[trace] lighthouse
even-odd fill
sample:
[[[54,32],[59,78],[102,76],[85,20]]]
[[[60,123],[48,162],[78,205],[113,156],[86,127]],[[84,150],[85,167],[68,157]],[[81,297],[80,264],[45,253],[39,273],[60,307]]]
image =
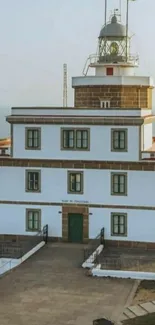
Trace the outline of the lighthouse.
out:
[[[148,110],[152,109],[152,96],[153,82],[151,78],[146,76],[137,76],[137,68],[139,65],[139,58],[137,54],[131,53],[132,38],[129,31],[129,5],[130,1],[127,1],[126,23],[125,25],[120,22],[120,15],[118,9],[114,10],[112,15],[110,15],[107,21],[107,1],[105,1],[105,22],[99,33],[98,42],[98,49],[96,55],[90,55],[85,65],[82,77],[74,77],[72,80],[72,85],[75,91],[75,107],[100,108],[106,108],[116,110],[116,111],[121,110],[121,115],[135,115],[134,111],[145,109],[148,115]],[[95,75],[88,76],[88,72],[91,69],[95,69]]]
[[[0,157],[0,191],[1,195],[0,216],[2,237],[6,230],[11,237],[14,233],[21,236],[30,236],[47,225],[49,230],[48,235],[53,240],[61,240],[74,243],[87,243],[90,239],[101,240],[108,246],[155,248],[155,215],[154,195],[155,189],[155,145],[152,136],[152,125],[154,118],[152,114],[152,99],[153,81],[150,76],[141,76],[137,74],[137,68],[139,64],[139,56],[131,52],[132,44],[129,22],[129,5],[131,1],[127,0],[126,20],[120,18],[119,10],[114,10],[109,14],[107,4],[105,0],[105,21],[103,26],[98,32],[98,45],[96,54],[89,56],[81,76],[72,77],[72,86],[74,90],[74,107],[13,107],[10,115],[6,119],[11,125],[11,157]],[[12,222],[10,222],[10,210]]]

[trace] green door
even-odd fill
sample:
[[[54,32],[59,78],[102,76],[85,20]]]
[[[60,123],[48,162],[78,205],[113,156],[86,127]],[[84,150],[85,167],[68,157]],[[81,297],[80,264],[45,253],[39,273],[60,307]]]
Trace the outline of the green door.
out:
[[[69,242],[78,243],[82,243],[83,241],[83,215],[81,214],[68,214],[68,240]]]

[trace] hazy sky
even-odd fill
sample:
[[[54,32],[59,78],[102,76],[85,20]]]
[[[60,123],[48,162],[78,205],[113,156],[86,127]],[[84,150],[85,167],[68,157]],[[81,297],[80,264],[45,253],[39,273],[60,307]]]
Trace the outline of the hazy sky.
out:
[[[0,137],[4,136],[8,134],[8,127],[5,121],[5,117],[10,111],[11,106],[42,105],[62,105],[63,62],[68,64],[68,93],[69,95],[68,104],[73,106],[73,92],[71,88],[71,76],[81,75],[87,57],[91,54],[96,52],[97,44],[97,38],[104,21],[104,0],[0,0],[0,111]],[[140,65],[139,74],[152,75],[155,79],[155,44],[154,39],[155,21],[154,17],[155,9],[155,0],[139,0],[130,3],[130,30],[137,35],[133,38],[133,49],[139,53],[140,57]],[[120,0],[108,0],[108,10],[119,7]],[[122,13],[126,2],[126,0],[122,0]]]

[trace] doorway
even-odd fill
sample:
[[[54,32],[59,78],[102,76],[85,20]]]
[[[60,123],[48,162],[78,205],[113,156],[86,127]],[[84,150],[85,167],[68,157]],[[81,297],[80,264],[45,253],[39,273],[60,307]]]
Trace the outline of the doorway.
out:
[[[71,213],[69,213],[68,216],[68,241],[74,243],[82,243],[83,241],[83,214]]]

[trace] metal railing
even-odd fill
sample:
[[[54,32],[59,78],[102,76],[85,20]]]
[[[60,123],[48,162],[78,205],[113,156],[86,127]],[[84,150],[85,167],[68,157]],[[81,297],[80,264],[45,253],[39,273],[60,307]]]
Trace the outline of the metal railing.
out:
[[[97,54],[92,54],[87,58],[83,71],[83,75],[86,76],[88,72],[89,68],[90,67],[94,65],[94,64],[98,64],[101,57]],[[129,54],[127,63],[132,64],[139,64],[139,57],[136,53],[135,55],[133,54],[134,55],[130,55]],[[106,63],[105,61],[104,63]]]
[[[42,230],[32,236],[31,235],[29,239],[25,241],[24,245],[22,245],[23,247],[22,251],[22,255],[26,254],[29,251],[34,247],[38,245],[40,242],[45,241],[46,245],[47,244],[48,238],[48,225],[45,225]]]
[[[11,258],[20,258],[22,255],[22,248],[19,244],[15,244],[11,242],[7,242],[7,243],[4,242],[0,244],[0,257]]]
[[[43,228],[43,239],[47,245],[48,239],[48,225],[45,225]]]
[[[141,151],[141,158],[142,160],[146,160],[155,159],[155,152],[151,151]]]
[[[0,242],[0,257],[11,258],[19,258],[21,257],[36,246],[41,242],[44,241],[47,245],[48,239],[48,225],[45,225],[42,230],[37,233],[31,236],[27,236],[27,238],[26,239],[22,239],[20,240],[17,235],[17,241],[13,242],[11,240],[9,241],[5,241]]]
[[[86,248],[84,248],[84,261],[90,257],[98,247],[100,244],[104,245],[104,229],[103,227],[100,231],[100,232],[94,239],[90,239]]]

